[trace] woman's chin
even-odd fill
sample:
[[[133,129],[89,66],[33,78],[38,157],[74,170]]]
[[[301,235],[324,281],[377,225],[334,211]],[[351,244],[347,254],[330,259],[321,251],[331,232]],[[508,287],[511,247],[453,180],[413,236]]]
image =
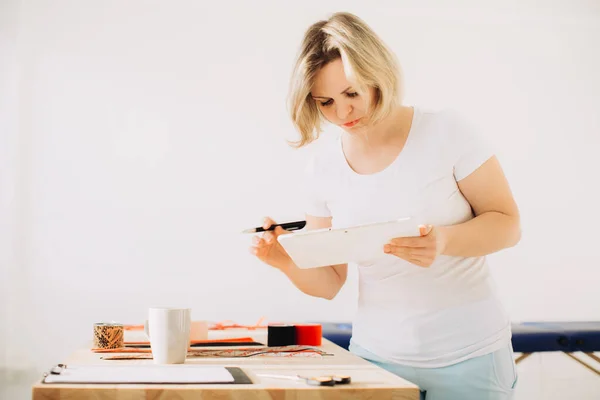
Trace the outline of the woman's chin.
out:
[[[359,124],[352,127],[340,126],[344,132],[353,135],[359,134],[364,132],[364,130],[365,126],[359,123]]]

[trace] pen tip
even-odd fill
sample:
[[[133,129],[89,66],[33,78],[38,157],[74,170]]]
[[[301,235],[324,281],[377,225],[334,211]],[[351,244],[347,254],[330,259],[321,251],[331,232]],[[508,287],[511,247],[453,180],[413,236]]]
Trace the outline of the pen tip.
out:
[[[247,229],[242,231],[242,233],[246,234],[247,233],[254,233],[256,230],[252,228],[251,229]]]

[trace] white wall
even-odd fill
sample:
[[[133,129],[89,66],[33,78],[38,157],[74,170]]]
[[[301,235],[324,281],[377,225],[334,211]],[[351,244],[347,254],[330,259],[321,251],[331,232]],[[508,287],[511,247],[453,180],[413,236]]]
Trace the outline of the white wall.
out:
[[[8,349],[6,345],[8,337],[14,311],[16,290],[7,285],[15,275],[17,261],[17,248],[18,244],[15,233],[18,210],[17,205],[18,143],[18,77],[17,54],[18,8],[19,2],[15,0],[0,2],[0,61],[0,116],[0,319],[1,323],[0,328],[0,369],[5,365]]]
[[[64,1],[21,1],[18,43],[19,72],[14,70],[15,56],[2,66],[2,83],[13,89],[16,76],[20,87],[0,97],[2,109],[2,162],[2,228],[3,264],[23,263],[8,276],[22,276],[17,320],[44,339],[32,341],[13,331],[9,343],[27,350],[30,364],[39,369],[61,359],[90,338],[93,322],[111,320],[139,324],[150,305],[177,304],[192,306],[194,319],[225,320],[253,323],[263,316],[270,320],[351,320],[355,308],[356,276],[353,270],[347,286],[334,301],[316,300],[300,293],[279,272],[257,262],[246,252],[251,239],[238,232],[259,222],[265,214],[282,221],[303,217],[296,185],[308,151],[294,151],[284,141],[296,137],[285,111],[288,77],[301,36],[309,24],[336,10],[354,11],[372,25],[397,53],[406,74],[407,103],[436,107],[452,106],[466,112],[497,145],[498,152],[523,214],[524,238],[519,246],[490,257],[504,302],[515,320],[600,318],[596,248],[600,198],[597,181],[600,90],[600,8],[595,2],[546,2],[541,10],[532,2],[490,2],[486,9],[466,2],[443,9],[444,2],[382,2],[378,7],[344,1],[295,5],[284,3],[232,3],[112,1]],[[18,182],[20,209],[5,199]],[[15,157],[16,128],[22,145],[19,161]],[[14,230],[7,229],[16,214],[20,225]],[[15,241],[10,232],[19,234],[24,241]],[[24,182],[13,181],[17,170]],[[9,41],[7,55],[16,54]],[[13,116],[19,103],[19,121]]]

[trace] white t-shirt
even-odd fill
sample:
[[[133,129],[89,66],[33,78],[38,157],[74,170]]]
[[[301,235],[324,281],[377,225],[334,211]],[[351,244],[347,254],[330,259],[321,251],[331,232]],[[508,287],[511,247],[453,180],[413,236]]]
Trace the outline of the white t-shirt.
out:
[[[509,319],[497,296],[485,257],[469,257],[439,256],[429,268],[420,267],[394,256],[382,252],[381,258],[365,264],[358,264],[359,292],[357,313],[353,325],[352,342],[388,361],[416,367],[438,367],[450,365],[472,357],[492,352],[508,344],[511,336]],[[307,214],[320,217],[332,217],[333,228],[385,221],[410,216],[425,224],[446,225],[462,223],[474,217],[471,208],[456,183],[469,175],[494,154],[473,128],[452,111],[432,112],[415,107],[413,121],[405,146],[396,159],[384,171],[363,176],[350,169],[343,152],[341,137],[318,150],[307,166],[308,197]]]

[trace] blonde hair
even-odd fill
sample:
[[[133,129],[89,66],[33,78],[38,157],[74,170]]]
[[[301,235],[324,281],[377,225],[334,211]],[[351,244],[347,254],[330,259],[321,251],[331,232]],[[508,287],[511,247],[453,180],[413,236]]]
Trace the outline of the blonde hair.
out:
[[[311,89],[316,75],[320,69],[332,61],[341,58],[347,78],[361,94],[368,94],[368,88],[375,88],[375,97],[370,102],[370,118],[373,123],[377,123],[387,116],[401,100],[400,84],[401,80],[400,68],[393,54],[365,22],[353,14],[339,11],[326,20],[319,21],[310,26],[305,33],[292,74],[288,96],[289,110],[293,124],[301,136],[301,140],[295,143],[296,147],[302,147],[317,139],[321,131],[322,115],[311,95]]]

